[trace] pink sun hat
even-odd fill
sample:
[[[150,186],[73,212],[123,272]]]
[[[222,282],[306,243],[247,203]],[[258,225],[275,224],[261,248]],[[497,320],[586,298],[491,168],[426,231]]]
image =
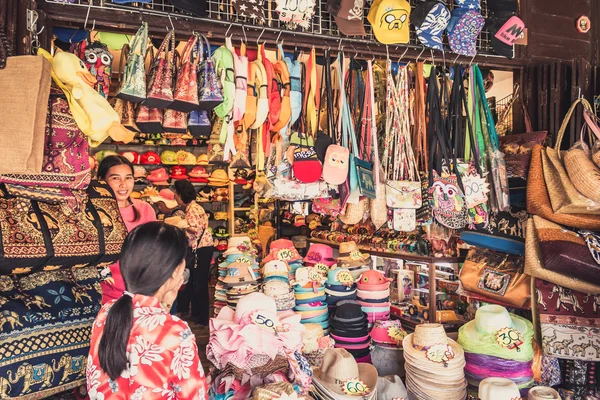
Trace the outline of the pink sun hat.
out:
[[[376,321],[370,333],[371,338],[375,343],[384,344],[396,345],[401,347],[403,339],[407,336],[407,332],[401,327],[400,321],[394,320],[387,321]]]
[[[358,289],[362,290],[371,291],[381,291],[389,289],[392,278],[386,278],[381,272],[374,270],[369,270],[364,272],[363,272],[357,281],[357,285]]]
[[[324,264],[330,267],[336,263],[336,261],[333,257],[333,249],[329,246],[324,244],[316,243],[312,243],[307,254],[304,258],[304,262],[309,265],[314,265],[320,263]]]
[[[277,260],[289,262],[301,260],[302,258],[296,249],[292,241],[287,239],[279,239],[272,242],[270,246],[270,251],[268,255],[264,258],[263,262],[268,262],[273,260]]]

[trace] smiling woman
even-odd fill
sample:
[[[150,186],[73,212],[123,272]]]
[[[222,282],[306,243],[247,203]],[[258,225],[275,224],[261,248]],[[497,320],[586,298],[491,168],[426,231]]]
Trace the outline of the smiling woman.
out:
[[[102,161],[98,169],[98,178],[107,182],[115,194],[120,211],[128,231],[130,232],[136,227],[147,222],[156,221],[156,216],[154,211],[149,204],[139,200],[130,198],[134,186],[133,167],[130,161],[124,157],[116,155],[105,157]],[[102,282],[103,295],[102,304],[104,304],[112,299],[119,298],[125,289],[125,285],[122,278],[118,262],[110,266],[111,277]]]

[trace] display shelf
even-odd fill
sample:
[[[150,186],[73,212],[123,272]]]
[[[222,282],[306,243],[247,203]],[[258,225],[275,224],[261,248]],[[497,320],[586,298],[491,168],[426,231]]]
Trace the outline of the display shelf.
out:
[[[429,282],[434,282],[436,286],[436,290],[432,291],[429,291],[429,318],[430,322],[435,323],[437,307],[436,295],[437,291],[436,270],[436,264],[445,263],[460,263],[464,261],[464,257],[428,257],[396,252],[382,251],[380,249],[374,250],[362,245],[357,245],[360,250],[375,256],[387,258],[391,258],[424,263],[428,269]],[[339,243],[334,243],[320,239],[310,238],[309,237],[308,242],[325,244],[335,248],[339,248]]]

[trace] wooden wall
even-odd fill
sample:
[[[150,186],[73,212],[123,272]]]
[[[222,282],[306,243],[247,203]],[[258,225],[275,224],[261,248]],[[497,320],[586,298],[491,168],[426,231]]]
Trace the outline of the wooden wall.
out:
[[[596,38],[600,29],[600,18],[596,18],[600,6],[597,0],[520,0],[521,15],[528,29],[528,46],[520,46],[518,57],[534,63],[542,63],[560,60],[566,61],[575,58],[582,57],[592,62],[596,57]],[[587,33],[580,33],[576,27],[576,21],[581,15],[586,15],[592,20],[592,29]]]

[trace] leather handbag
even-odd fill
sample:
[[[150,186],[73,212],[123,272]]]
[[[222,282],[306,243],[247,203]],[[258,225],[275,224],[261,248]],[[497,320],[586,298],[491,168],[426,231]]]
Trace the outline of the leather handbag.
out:
[[[72,189],[82,190],[87,188],[91,178],[89,158],[89,148],[88,139],[79,128],[72,115],[65,94],[53,83],[50,89],[50,94],[47,100],[47,114],[45,126],[44,150],[42,164],[42,172],[36,173],[8,174],[0,175],[0,183],[29,187],[50,188],[57,190],[57,196],[59,200],[64,194],[59,190]]]
[[[524,257],[516,256],[485,249],[473,247],[469,251],[460,273],[460,280],[463,286],[467,291],[477,293],[496,300],[519,307],[525,307],[530,303],[531,295],[531,284],[530,277],[524,273]]]
[[[5,188],[0,186],[0,230],[1,244],[3,251],[0,257],[0,275],[31,273],[45,269],[50,270],[75,266],[100,265],[108,265],[116,261],[120,253],[121,246],[127,234],[127,230],[124,224],[113,193],[108,184],[92,181],[86,191],[76,191],[83,202],[83,210],[74,211],[60,203],[54,203],[13,196]]]
[[[198,48],[199,34],[193,34],[188,41],[183,51],[178,69],[174,93],[174,101],[168,108],[181,112],[188,113],[198,108],[199,104],[198,89],[198,65],[200,53],[200,49]]]
[[[149,108],[153,108],[164,109],[169,107],[173,102],[173,80],[174,70],[175,48],[175,35],[174,31],[169,31],[160,46],[152,62],[152,66],[150,72],[150,78],[147,90],[147,98],[142,104]]]
[[[583,103],[584,109],[591,108],[585,99],[577,99],[571,106],[565,117],[557,134],[555,148],[547,147],[542,154],[543,173],[553,211],[559,214],[570,214],[574,213],[583,214],[597,214],[600,209],[600,204],[586,197],[576,189],[565,168],[560,151],[561,146],[567,126],[578,104]]]
[[[42,56],[22,56],[12,57],[11,48],[5,36],[0,39],[0,101],[2,105],[2,123],[0,127],[0,174],[7,173],[38,173],[42,171],[44,150],[45,125],[47,117],[47,108],[51,79],[51,64]],[[0,23],[0,32],[5,28]]]
[[[116,95],[117,98],[134,103],[140,103],[146,100],[146,82],[145,59],[148,46],[148,25],[145,21],[132,39],[129,46],[131,50],[128,55],[122,82],[120,87]]]

